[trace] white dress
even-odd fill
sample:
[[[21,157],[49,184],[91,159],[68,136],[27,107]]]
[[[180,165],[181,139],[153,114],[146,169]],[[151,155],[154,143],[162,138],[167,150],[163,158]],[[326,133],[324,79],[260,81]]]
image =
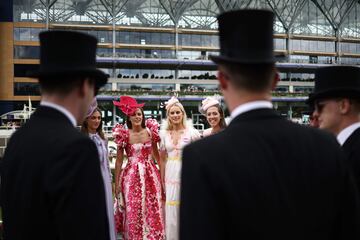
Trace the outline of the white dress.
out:
[[[166,198],[165,209],[165,232],[167,240],[175,240],[179,239],[179,217],[180,195],[181,171],[182,162],[181,161],[182,149],[188,144],[200,138],[200,134],[196,129],[191,128],[185,129],[179,140],[175,146],[169,131],[164,131],[160,134],[161,138],[160,150],[166,151],[167,155],[167,159],[165,169],[165,194]]]
[[[205,129],[202,134],[203,137],[206,137],[211,135],[212,133],[212,128],[207,128],[209,129]]]

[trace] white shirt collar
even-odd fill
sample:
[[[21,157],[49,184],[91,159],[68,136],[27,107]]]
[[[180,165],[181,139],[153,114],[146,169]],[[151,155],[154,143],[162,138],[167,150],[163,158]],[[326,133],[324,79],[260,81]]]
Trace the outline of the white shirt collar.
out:
[[[44,106],[52,108],[57,110],[64,114],[70,121],[74,126],[75,128],[76,126],[76,120],[73,114],[71,113],[65,108],[57,104],[51,102],[45,101],[42,100],[40,103],[41,106]]]
[[[254,101],[250,102],[240,105],[234,109],[231,113],[231,117],[230,122],[239,115],[249,111],[252,110],[264,108],[267,108],[272,109],[273,107],[272,103],[268,101],[263,100],[261,101]]]
[[[360,121],[349,126],[344,129],[337,135],[337,139],[341,146],[342,145],[346,142],[346,141],[356,129],[360,128]]]

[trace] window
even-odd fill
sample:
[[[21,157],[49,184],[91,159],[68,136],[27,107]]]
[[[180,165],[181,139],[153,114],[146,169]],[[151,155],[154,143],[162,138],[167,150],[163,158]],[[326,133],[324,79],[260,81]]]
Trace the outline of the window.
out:
[[[161,33],[161,39],[160,44],[167,45],[171,45],[175,44],[175,38],[173,33]]]
[[[14,58],[17,59],[39,59],[40,55],[40,48],[37,46],[14,46]]]
[[[14,95],[17,96],[21,96],[25,95],[26,96],[30,95],[31,96],[35,96],[40,95],[40,91],[39,84],[37,83],[14,83]]]
[[[33,72],[39,69],[39,65],[29,64],[15,64],[14,67],[14,77],[27,77],[29,73]]]
[[[30,28],[20,28],[19,31],[19,37],[20,39],[18,40],[23,41],[29,41],[30,39]]]

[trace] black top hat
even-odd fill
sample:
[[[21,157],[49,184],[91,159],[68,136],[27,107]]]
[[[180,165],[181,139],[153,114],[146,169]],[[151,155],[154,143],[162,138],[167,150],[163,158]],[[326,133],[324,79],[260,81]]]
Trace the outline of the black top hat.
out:
[[[314,103],[313,97],[314,93],[309,93],[308,97],[305,101],[305,103],[309,105],[311,107],[313,107]]]
[[[210,56],[215,63],[227,62],[232,63],[247,63],[251,64],[256,63],[274,63],[275,59],[273,51],[273,26],[274,16],[273,12],[266,10],[238,10],[234,11],[226,12],[218,16],[220,43],[220,56]]]
[[[315,73],[315,86],[313,94],[309,96],[308,103],[312,104],[316,100],[321,99],[342,97],[349,98],[360,98],[360,68],[352,66],[332,66],[330,67],[318,68]]]
[[[72,76],[79,76],[90,77],[96,80],[97,87],[103,86],[107,81],[107,75],[96,68],[96,55],[97,39],[92,36],[83,33],[71,31],[47,31],[39,33],[40,43],[40,67],[38,71],[28,74],[30,77],[51,79],[51,77]]]

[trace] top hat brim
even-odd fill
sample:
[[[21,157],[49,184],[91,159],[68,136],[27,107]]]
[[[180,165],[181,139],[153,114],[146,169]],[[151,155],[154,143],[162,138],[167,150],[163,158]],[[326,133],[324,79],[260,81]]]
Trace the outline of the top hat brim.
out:
[[[315,93],[305,101],[307,104],[312,105],[316,100],[332,98],[351,98],[360,99],[360,89],[342,88],[343,89],[338,89],[326,90]]]
[[[109,76],[100,70],[92,68],[83,68],[81,69],[61,70],[57,69],[53,71],[51,70],[42,70],[34,71],[27,73],[27,76],[31,78],[43,78],[60,77],[64,76],[69,77],[67,76],[76,77],[88,77],[94,79],[96,82],[96,87],[100,88],[106,84]]]
[[[224,63],[243,64],[264,64],[269,63],[267,64],[275,63],[276,60],[275,57],[270,57],[261,59],[257,58],[252,59],[250,58],[243,59],[237,58],[232,58],[225,56],[220,55],[218,56],[214,55],[210,55],[209,57],[214,63],[219,64]]]

